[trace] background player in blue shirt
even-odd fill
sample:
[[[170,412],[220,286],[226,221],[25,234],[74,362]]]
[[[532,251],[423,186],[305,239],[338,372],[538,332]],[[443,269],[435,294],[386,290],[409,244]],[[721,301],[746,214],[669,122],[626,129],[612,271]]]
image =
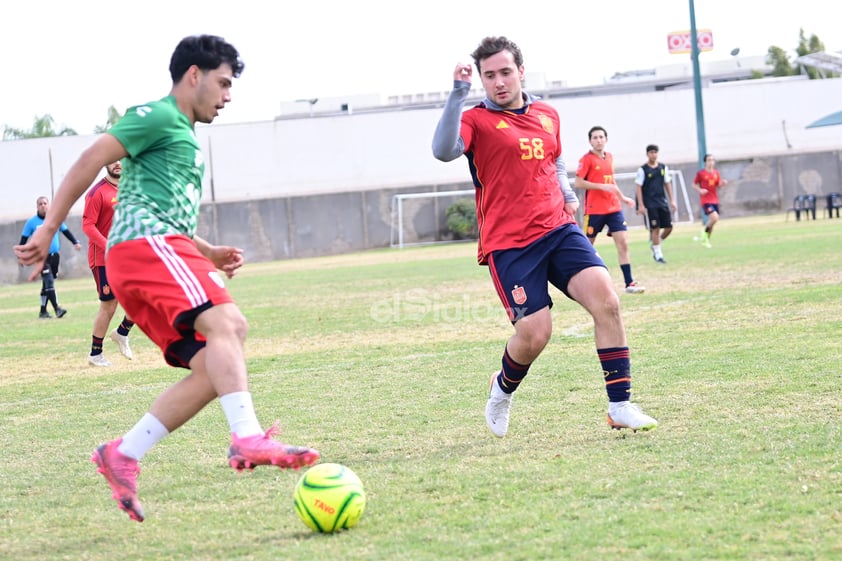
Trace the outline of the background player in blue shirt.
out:
[[[55,279],[58,275],[60,259],[60,243],[57,231],[51,242],[48,257],[44,263],[41,273],[42,282],[40,314],[38,319],[48,319],[52,317],[47,310],[47,302],[49,301],[53,307],[57,318],[63,317],[67,311],[58,305],[55,287]],[[37,210],[36,215],[27,220],[23,229],[20,241],[21,245],[25,244],[36,229],[42,226],[49,206],[48,197],[42,196],[36,200]],[[81,251],[81,244],[66,225],[62,223],[59,231],[72,243],[77,251]]]

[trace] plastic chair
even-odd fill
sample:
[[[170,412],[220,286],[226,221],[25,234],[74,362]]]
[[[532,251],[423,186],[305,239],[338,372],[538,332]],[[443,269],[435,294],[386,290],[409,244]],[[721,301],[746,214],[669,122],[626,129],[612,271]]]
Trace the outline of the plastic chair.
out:
[[[804,195],[804,206],[805,216],[816,220],[817,204],[817,197],[813,194]]]
[[[833,192],[826,195],[826,208],[825,208],[828,218],[833,218],[835,212],[836,217],[839,218],[840,216],[840,208],[842,208],[842,193],[837,192]]]
[[[808,218],[816,219],[816,199],[815,195],[797,195],[793,200],[793,206],[787,209],[785,220],[788,220],[789,213],[794,212],[796,221],[800,221],[802,212]]]
[[[786,210],[785,220],[788,221],[790,212],[794,212],[796,221],[800,221],[801,217],[801,214],[804,210],[804,195],[796,195],[793,200],[792,206]]]

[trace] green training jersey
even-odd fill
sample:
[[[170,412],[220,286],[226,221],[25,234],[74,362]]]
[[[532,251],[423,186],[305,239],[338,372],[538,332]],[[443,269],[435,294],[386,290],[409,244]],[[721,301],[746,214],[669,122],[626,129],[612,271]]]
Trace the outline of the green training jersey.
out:
[[[108,132],[122,144],[129,155],[122,161],[123,168],[115,211],[107,245],[109,249],[118,243],[153,235],[182,234],[193,237],[196,230],[201,197],[204,162],[201,149],[190,121],[178,108],[174,96],[167,96],[161,100],[129,108],[124,116]]]

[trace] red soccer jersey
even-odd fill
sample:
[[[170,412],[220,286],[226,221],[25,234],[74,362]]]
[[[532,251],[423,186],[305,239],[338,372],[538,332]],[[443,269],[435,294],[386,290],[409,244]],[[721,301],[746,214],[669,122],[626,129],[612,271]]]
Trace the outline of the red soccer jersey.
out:
[[[89,190],[85,198],[82,222],[82,228],[88,239],[88,259],[89,267],[105,266],[105,254],[107,237],[111,227],[115,206],[117,202],[117,187],[103,178]]]
[[[701,205],[710,204],[719,204],[718,189],[721,184],[721,178],[718,170],[709,171],[702,169],[697,172],[693,182],[709,192],[700,196],[700,201]]]
[[[556,160],[561,153],[558,113],[552,106],[536,100],[521,113],[509,111],[492,111],[481,104],[462,113],[461,134],[476,189],[476,205],[479,230],[478,257],[479,264],[485,264],[490,253],[496,250],[524,247],[562,225],[575,222],[574,218],[564,210],[565,203],[558,178]]]
[[[613,156],[606,151],[602,158],[591,150],[580,159],[576,175],[590,182],[600,184],[614,184]],[[587,189],[584,196],[584,215],[600,215],[611,214],[622,210],[621,202],[615,193],[599,190]]]

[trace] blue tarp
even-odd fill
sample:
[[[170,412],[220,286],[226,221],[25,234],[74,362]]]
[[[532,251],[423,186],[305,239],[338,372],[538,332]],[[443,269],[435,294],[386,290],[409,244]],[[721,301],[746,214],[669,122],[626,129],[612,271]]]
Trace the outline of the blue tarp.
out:
[[[828,115],[808,125],[806,128],[814,128],[826,126],[838,125],[842,125],[842,111],[839,111]]]

